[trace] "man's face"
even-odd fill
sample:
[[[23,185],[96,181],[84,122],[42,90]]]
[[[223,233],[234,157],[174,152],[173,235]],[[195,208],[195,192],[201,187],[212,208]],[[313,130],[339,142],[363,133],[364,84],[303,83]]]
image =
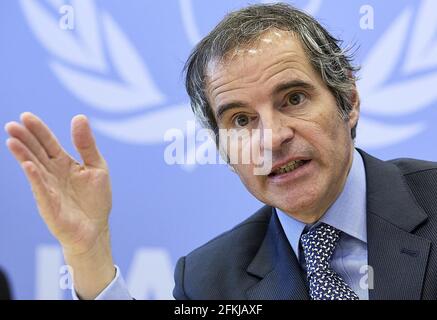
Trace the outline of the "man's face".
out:
[[[312,222],[319,219],[340,193],[343,188],[353,156],[353,142],[350,133],[359,116],[358,103],[356,103],[349,119],[345,120],[340,117],[335,99],[316,71],[312,67],[299,41],[290,32],[272,31],[265,34],[258,43],[249,48],[239,50],[230,58],[209,65],[207,77],[207,95],[220,129],[252,130],[257,129],[272,129],[272,146],[260,142],[257,146],[265,152],[272,151],[273,171],[267,175],[254,175],[255,163],[244,164],[240,163],[232,165],[246,187],[256,198],[265,203],[278,208],[304,222]]]

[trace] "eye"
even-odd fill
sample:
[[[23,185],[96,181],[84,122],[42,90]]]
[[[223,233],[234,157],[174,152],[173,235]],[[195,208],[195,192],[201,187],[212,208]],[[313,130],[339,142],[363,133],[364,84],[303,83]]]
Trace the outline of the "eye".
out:
[[[303,93],[292,93],[294,94],[290,94],[287,99],[287,102],[292,105],[298,105],[304,102],[306,98],[306,95]]]
[[[248,125],[250,120],[250,119],[247,115],[241,114],[239,115],[237,115],[234,119],[234,124],[238,127],[244,127]]]

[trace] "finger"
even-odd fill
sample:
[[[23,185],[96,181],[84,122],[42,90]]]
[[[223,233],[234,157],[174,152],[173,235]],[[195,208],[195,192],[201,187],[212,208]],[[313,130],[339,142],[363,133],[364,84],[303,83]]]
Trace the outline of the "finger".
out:
[[[47,154],[45,150],[31,132],[26,128],[20,124],[16,122],[11,122],[5,125],[5,129],[8,134],[12,137],[16,138],[22,142],[36,157],[40,162],[42,164],[47,167],[49,163],[49,159]]]
[[[26,113],[21,114],[21,120],[24,125],[35,137],[44,148],[49,158],[57,158],[63,155],[66,155],[54,134],[52,132],[43,121],[33,114],[29,112],[24,112]]]
[[[105,166],[105,162],[103,158],[98,150],[87,118],[83,115],[76,115],[72,120],[71,125],[72,137],[74,144],[82,159],[85,165],[88,166],[102,168]]]
[[[21,141],[15,138],[9,138],[6,143],[8,148],[13,155],[20,164],[24,162],[31,162],[35,164],[41,171],[45,175],[47,171],[46,170],[36,157],[32,153]]]
[[[29,161],[25,161],[20,164],[31,186],[31,188],[38,206],[40,214],[47,223],[51,218],[50,213],[53,211],[49,209],[52,207],[51,195],[49,189],[46,184],[43,178],[42,174],[40,170],[33,162]]]

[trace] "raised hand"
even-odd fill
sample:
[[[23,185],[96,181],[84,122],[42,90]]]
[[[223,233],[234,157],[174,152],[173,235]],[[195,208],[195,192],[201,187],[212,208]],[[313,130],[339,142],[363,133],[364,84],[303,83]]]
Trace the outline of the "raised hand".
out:
[[[110,246],[108,220],[112,204],[111,188],[107,164],[98,150],[86,117],[82,115],[73,118],[71,124],[72,140],[83,161],[82,165],[65,152],[52,132],[39,118],[30,113],[22,113],[21,118],[21,123],[13,122],[6,124],[5,129],[10,136],[6,144],[23,169],[31,186],[39,212],[51,232],[59,241],[64,251],[64,255],[67,261],[73,268],[74,273],[75,287],[82,297],[89,298],[95,297],[114,276],[114,271]],[[85,283],[92,277],[97,287]]]

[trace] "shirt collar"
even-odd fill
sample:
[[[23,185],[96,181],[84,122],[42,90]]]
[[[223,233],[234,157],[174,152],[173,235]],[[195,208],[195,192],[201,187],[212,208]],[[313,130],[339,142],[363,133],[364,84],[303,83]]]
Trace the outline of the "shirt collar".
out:
[[[366,180],[364,163],[362,158],[358,151],[354,150],[353,160],[352,165],[342,192],[339,196],[322,217],[315,225],[323,222],[330,225],[352,237],[367,243],[366,206]],[[290,244],[297,256],[299,253],[299,243],[301,234],[307,225],[302,222],[297,220],[277,208],[278,217]]]

